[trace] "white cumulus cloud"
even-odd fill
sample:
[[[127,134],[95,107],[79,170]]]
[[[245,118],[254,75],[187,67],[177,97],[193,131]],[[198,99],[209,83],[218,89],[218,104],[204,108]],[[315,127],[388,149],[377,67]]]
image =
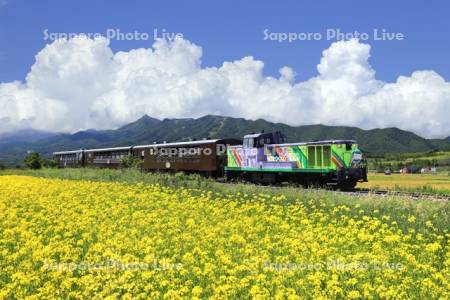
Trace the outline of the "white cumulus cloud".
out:
[[[157,40],[151,49],[135,49],[128,52],[113,52],[105,38],[90,39],[79,37],[68,40],[57,40],[40,51],[25,81],[0,84],[0,133],[26,128],[54,131],[73,131],[90,128],[114,128],[135,120],[145,114],[158,118],[175,117],[197,117],[207,114],[217,114],[255,119],[260,118],[292,125],[312,124],[345,125],[369,128],[395,126],[428,137],[442,137],[450,134],[450,84],[434,71],[416,71],[409,77],[400,76],[395,83],[387,83],[376,79],[375,72],[369,64],[370,45],[353,40],[336,42],[324,51],[317,67],[318,75],[303,82],[295,82],[296,71],[289,67],[282,67],[278,78],[264,76],[264,63],[249,56],[232,62],[225,62],[219,67],[202,68],[201,64],[202,48],[184,39],[177,39],[172,42]]]

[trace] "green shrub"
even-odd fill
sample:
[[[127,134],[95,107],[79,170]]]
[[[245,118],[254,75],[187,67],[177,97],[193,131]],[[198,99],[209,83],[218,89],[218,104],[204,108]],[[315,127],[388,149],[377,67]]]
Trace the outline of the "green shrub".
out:
[[[42,167],[42,162],[39,153],[35,152],[32,152],[26,156],[24,160],[25,165],[29,168],[34,170],[43,168]]]
[[[129,156],[122,157],[120,161],[120,165],[125,168],[137,168],[141,166],[141,159],[137,157],[132,155],[127,155]]]
[[[57,167],[57,163],[52,159],[42,158],[41,161],[42,167],[49,168],[55,168]]]

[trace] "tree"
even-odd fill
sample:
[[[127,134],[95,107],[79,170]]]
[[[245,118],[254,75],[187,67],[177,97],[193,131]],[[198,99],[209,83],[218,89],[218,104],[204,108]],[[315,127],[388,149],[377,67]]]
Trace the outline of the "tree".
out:
[[[6,169],[5,165],[1,162],[0,163],[0,170],[2,170]]]
[[[39,153],[35,152],[32,152],[26,156],[24,160],[26,166],[31,169],[40,169],[42,166],[42,162]]]

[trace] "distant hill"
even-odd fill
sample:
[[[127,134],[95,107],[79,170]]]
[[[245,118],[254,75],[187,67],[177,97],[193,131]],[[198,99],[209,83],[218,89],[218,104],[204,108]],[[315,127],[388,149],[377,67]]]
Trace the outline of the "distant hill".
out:
[[[189,118],[181,119],[167,119],[159,120],[146,115],[136,121],[115,130],[91,130],[78,132],[74,134],[53,134],[41,132],[37,135],[29,134],[30,139],[22,138],[28,134],[21,132],[22,139],[12,135],[8,137],[0,137],[0,161],[9,165],[20,164],[28,150],[37,151],[46,156],[51,156],[52,151],[71,150],[85,148],[107,147],[146,144],[157,142],[185,141],[206,138],[241,138],[246,134],[253,132],[280,130],[287,135],[289,141],[294,142],[330,139],[356,139],[363,151],[373,154],[390,153],[425,152],[438,149],[443,150],[450,150],[450,139],[425,139],[413,133],[395,128],[365,130],[354,127],[315,125],[308,125],[295,127],[280,123],[273,123],[260,119],[254,121],[241,118],[235,118],[209,115],[196,119]]]
[[[15,143],[26,142],[32,142],[44,139],[53,136],[57,135],[57,133],[52,133],[36,130],[29,129],[27,130],[22,130],[11,133],[8,133],[0,134],[0,145]]]

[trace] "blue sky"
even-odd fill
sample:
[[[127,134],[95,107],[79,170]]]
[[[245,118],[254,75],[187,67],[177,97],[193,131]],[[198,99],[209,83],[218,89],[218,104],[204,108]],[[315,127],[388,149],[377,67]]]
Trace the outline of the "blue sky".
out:
[[[117,28],[124,32],[140,31],[152,34],[154,29],[183,33],[185,38],[203,47],[202,66],[220,66],[224,61],[237,60],[249,54],[265,62],[264,75],[276,75],[279,68],[285,65],[292,67],[298,74],[297,79],[305,79],[315,75],[321,53],[333,42],[328,40],[287,42],[265,41],[263,30],[268,29],[272,32],[323,32],[329,28],[338,28],[345,32],[358,31],[372,33],[374,29],[385,29],[390,32],[402,32],[406,38],[402,41],[368,41],[372,46],[370,62],[377,73],[376,78],[389,82],[393,81],[400,75],[409,75],[415,70],[434,70],[446,79],[450,79],[450,40],[448,31],[450,27],[450,1],[359,1],[171,1],[42,1],[2,0],[0,10],[0,82],[24,79],[34,61],[34,56],[49,42],[43,40],[43,30],[47,28],[51,32],[96,32],[103,33],[109,28]],[[115,51],[151,46],[151,41],[112,41],[111,48]]]
[[[208,114],[213,114],[281,122],[291,125],[317,124],[355,126],[366,129],[396,127],[428,137],[445,137],[450,135],[450,61],[448,57],[450,50],[450,5],[448,1],[255,1],[230,0],[224,1],[44,1],[0,0],[0,133],[30,128],[48,131],[74,132],[78,130],[116,128],[140,118],[144,114],[159,118],[199,117]],[[108,30],[118,30],[123,34],[137,32],[147,35],[147,40],[128,40],[83,38],[62,40],[45,40],[46,34],[106,34]],[[313,39],[278,42],[282,34],[315,34]],[[162,32],[183,34],[183,38],[172,41],[152,39],[156,29],[160,38]],[[397,36],[392,40],[375,40],[375,30]],[[346,33],[347,40],[339,41],[334,37],[327,38],[327,31]],[[356,33],[368,35],[355,40]]]

